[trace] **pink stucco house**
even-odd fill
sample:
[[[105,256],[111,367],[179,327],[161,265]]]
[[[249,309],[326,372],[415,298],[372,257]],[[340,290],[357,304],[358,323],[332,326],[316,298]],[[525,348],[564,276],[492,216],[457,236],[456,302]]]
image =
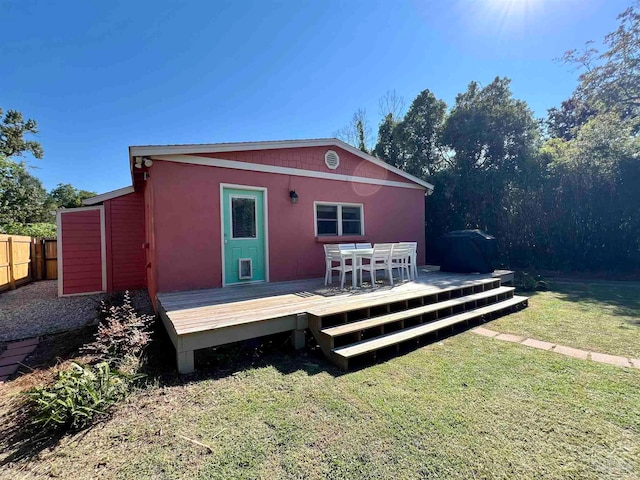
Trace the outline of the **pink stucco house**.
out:
[[[88,199],[83,208],[59,210],[58,218],[59,295],[69,295],[147,287],[153,300],[156,293],[220,287],[253,282],[274,282],[324,276],[323,243],[418,241],[418,264],[425,261],[425,195],[432,191],[433,186],[337,139],[304,140],[192,145],[136,146],[128,148],[133,185]]]

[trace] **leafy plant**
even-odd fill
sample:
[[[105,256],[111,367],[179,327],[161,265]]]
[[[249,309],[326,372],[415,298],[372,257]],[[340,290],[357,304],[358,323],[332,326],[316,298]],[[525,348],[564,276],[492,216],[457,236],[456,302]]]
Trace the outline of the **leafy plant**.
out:
[[[542,280],[540,276],[533,276],[525,272],[516,272],[515,277],[514,283],[517,289],[521,291],[544,291],[548,289],[547,283]]]
[[[131,298],[128,290],[123,296],[121,305],[114,302],[107,303],[103,301],[100,308],[99,317],[103,319],[98,329],[94,342],[86,346],[84,350],[97,355],[102,360],[107,362],[113,367],[119,368],[126,365],[130,367],[140,362],[133,362],[132,357],[139,361],[145,348],[151,340],[150,330],[154,317],[152,316],[138,313],[131,303]]]
[[[36,387],[27,392],[33,414],[33,420],[36,425],[49,428],[63,427],[78,429],[86,427],[98,416],[106,415],[111,407],[128,393],[130,382],[134,377],[111,369],[108,363],[102,362],[94,366],[85,365],[74,362],[70,368],[59,372],[53,385]]]
[[[0,225],[0,233],[15,235],[22,235],[41,238],[55,238],[57,234],[56,224],[52,223],[32,223],[28,224],[14,223],[8,223],[6,224]]]

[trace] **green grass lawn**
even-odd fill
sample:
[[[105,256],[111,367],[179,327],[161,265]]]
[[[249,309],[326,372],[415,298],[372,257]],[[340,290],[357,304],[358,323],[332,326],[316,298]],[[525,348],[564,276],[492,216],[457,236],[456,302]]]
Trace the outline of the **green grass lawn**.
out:
[[[202,370],[193,378],[164,377],[157,385],[130,397],[107,421],[85,432],[65,437],[53,446],[17,459],[17,445],[0,444],[0,476],[7,478],[59,477],[90,478],[314,479],[421,478],[561,479],[640,478],[640,371],[578,360],[465,332],[377,365],[344,375],[312,352],[293,355],[274,353],[239,365],[225,364],[219,369]],[[487,325],[502,331],[521,325],[531,328],[531,336],[582,347],[632,355],[639,338],[617,328],[612,318],[639,318],[630,296],[619,303],[616,291],[596,290],[604,299],[574,299],[573,293],[557,291],[534,295],[529,310]],[[593,345],[568,341],[589,342],[589,336],[569,336],[568,318],[592,319],[591,327],[605,337],[619,330],[617,352],[596,335]],[[556,339],[533,334],[557,328]],[[530,323],[540,318],[547,326],[535,329]],[[185,440],[183,436],[210,446],[211,450]],[[619,308],[627,308],[627,317],[619,317]],[[5,398],[16,392],[0,390]],[[552,310],[559,311],[555,325]]]
[[[551,284],[550,291],[524,295],[530,296],[530,307],[518,313],[494,321],[489,328],[505,333],[510,333],[578,348],[640,359],[640,283],[613,282],[611,286],[593,285],[586,283],[564,284]]]

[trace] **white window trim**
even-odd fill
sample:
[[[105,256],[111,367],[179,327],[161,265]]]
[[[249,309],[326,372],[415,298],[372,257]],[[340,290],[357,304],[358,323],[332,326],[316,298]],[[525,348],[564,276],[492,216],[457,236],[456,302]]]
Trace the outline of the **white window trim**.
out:
[[[365,236],[364,205],[360,203],[331,202],[319,201],[314,201],[313,205],[314,221],[314,233],[316,237],[330,237],[336,235],[318,235],[318,231],[317,206],[333,206],[338,207],[337,217],[338,216],[338,236]],[[361,216],[360,220],[361,226],[361,234],[353,234],[343,235],[342,228],[342,206],[355,207],[359,207]]]
[[[258,221],[257,202],[255,196],[250,195],[234,194],[229,194],[229,218],[231,223],[230,228],[230,239],[235,240],[260,240],[259,230],[257,225]],[[256,224],[256,237],[235,237],[233,234],[233,211],[232,207],[233,199],[248,199],[253,200],[254,206],[254,220]]]

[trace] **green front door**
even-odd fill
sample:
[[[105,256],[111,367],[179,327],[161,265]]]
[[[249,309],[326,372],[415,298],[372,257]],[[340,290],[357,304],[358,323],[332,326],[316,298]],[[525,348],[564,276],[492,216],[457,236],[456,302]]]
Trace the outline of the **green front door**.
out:
[[[236,188],[223,188],[222,198],[223,206],[224,270],[224,284],[228,285],[253,282],[266,280],[265,263],[266,254],[265,247],[264,208],[264,192],[259,190],[248,190]]]

